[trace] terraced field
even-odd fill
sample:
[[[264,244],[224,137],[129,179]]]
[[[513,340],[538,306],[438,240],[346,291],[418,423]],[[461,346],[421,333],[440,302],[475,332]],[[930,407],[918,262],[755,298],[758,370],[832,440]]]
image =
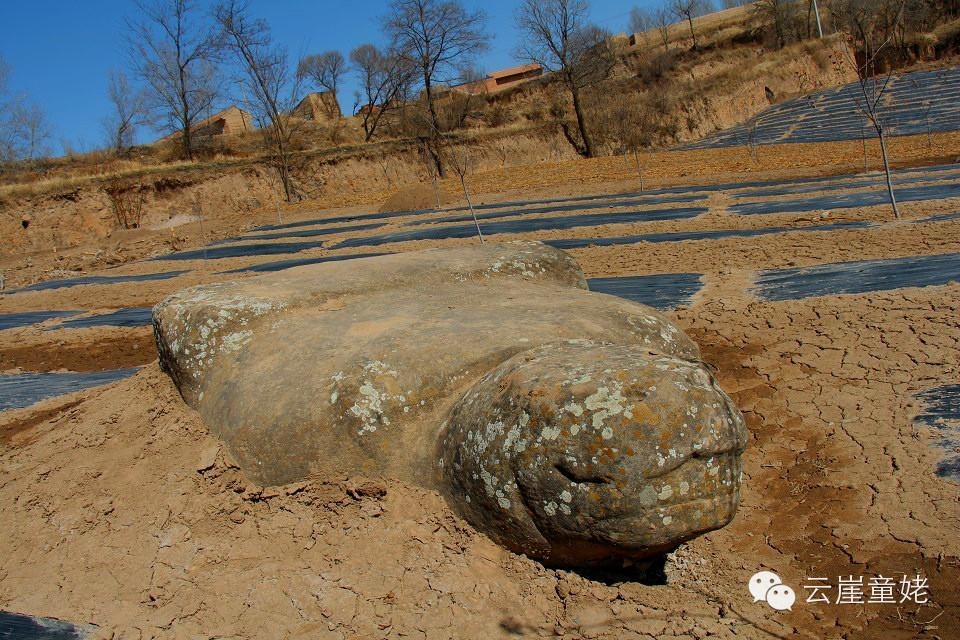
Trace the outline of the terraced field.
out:
[[[679,185],[625,193],[496,195],[480,198],[476,216],[487,243],[534,238],[570,252],[584,268],[590,288],[655,306],[676,319],[699,344],[704,356],[746,415],[751,432],[740,512],[733,524],[685,546],[665,566],[666,579],[565,574],[504,552],[457,524],[438,496],[394,482],[375,496],[303,506],[301,489],[263,490],[242,480],[192,413],[183,407],[155,363],[148,308],[183,287],[338,261],[398,252],[479,242],[473,216],[462,207],[415,211],[317,211],[208,244],[84,276],[5,291],[0,303],[0,464],[17,469],[0,488],[4,527],[0,525],[0,570],[4,608],[45,612],[81,622],[160,629],[202,600],[208,615],[179,623],[195,634],[231,635],[245,619],[228,607],[248,596],[229,585],[277,584],[276,611],[301,602],[299,613],[268,618],[275,638],[289,632],[290,621],[368,638],[387,628],[384,597],[431,603],[431,614],[477,637],[502,635],[501,622],[541,635],[567,629],[591,630],[589,637],[829,635],[840,628],[862,634],[905,633],[935,617],[942,638],[960,629],[957,480],[956,380],[960,379],[960,164],[902,169],[893,175],[905,219],[894,221],[879,174]],[[808,577],[920,573],[930,581],[929,605],[848,607],[802,603],[775,617],[743,596],[745,582],[758,567],[772,568],[798,590]],[[113,505],[91,507],[90,521],[66,537],[21,505],[42,502],[54,510],[71,510],[74,490],[52,491],[79,473]],[[88,545],[120,550],[131,541],[146,548],[144,564],[112,551],[100,560]],[[354,561],[355,548],[417,550]],[[36,577],[54,561],[61,577],[43,582]],[[319,577],[345,586],[334,592],[311,587]],[[314,518],[323,518],[323,535],[301,537],[314,529]],[[419,622],[393,619],[398,628],[411,632]],[[164,502],[164,516],[153,514],[156,499]]]
[[[876,136],[863,114],[864,97],[860,83],[852,83],[845,86],[790,99],[770,107],[741,125],[723,131],[681,148],[694,149],[785,143],[809,143],[870,138]],[[888,134],[894,137],[960,130],[960,66],[929,71],[908,73],[892,77],[878,109],[879,116]],[[881,85],[886,78],[879,78]]]

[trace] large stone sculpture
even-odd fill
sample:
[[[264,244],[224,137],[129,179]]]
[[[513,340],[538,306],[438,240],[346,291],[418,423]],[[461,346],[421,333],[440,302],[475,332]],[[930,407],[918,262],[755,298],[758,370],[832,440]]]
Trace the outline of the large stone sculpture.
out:
[[[309,476],[349,473],[394,477],[439,490],[464,518],[506,547],[554,565],[576,566],[650,557],[731,521],[738,503],[741,455],[747,438],[742,416],[700,361],[697,346],[664,316],[643,305],[587,290],[582,271],[567,254],[533,241],[425,251],[307,266],[249,279],[194,287],[172,295],[153,310],[161,366],[171,375],[185,400],[223,440],[249,478],[266,485],[283,484]]]

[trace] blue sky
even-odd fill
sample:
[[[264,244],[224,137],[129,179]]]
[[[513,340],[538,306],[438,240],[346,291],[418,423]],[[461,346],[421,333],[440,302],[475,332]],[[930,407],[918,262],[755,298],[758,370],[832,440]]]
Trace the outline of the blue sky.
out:
[[[34,0],[27,2],[5,2],[3,19],[0,23],[0,55],[12,69],[11,88],[28,96],[43,107],[53,125],[52,150],[59,154],[62,140],[69,140],[77,150],[102,147],[102,119],[109,110],[105,95],[108,69],[124,67],[125,62],[122,41],[124,15],[135,15],[136,8],[130,0]],[[287,45],[292,56],[337,48],[346,56],[350,49],[364,42],[380,43],[378,19],[385,11],[387,0],[343,1],[293,0],[249,0],[253,13],[269,21],[277,40]],[[482,69],[491,70],[516,64],[513,54],[519,38],[512,23],[519,0],[464,0],[468,8],[481,8],[488,14],[490,31],[494,36],[490,49],[478,62]],[[593,21],[615,32],[624,31],[631,6],[651,4],[651,0],[591,0]],[[352,106],[353,80],[348,78],[340,99],[346,111]],[[140,139],[151,139],[154,133],[144,130]],[[213,5],[213,0],[197,0],[200,6]]]

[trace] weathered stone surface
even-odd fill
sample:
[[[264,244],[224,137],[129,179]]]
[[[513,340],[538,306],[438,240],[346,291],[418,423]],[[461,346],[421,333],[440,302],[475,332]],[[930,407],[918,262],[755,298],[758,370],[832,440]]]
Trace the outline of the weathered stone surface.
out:
[[[441,458],[450,497],[464,506],[468,518],[510,549],[555,563],[587,564],[608,558],[613,548],[619,556],[641,558],[667,551],[686,539],[723,526],[733,518],[738,502],[740,456],[746,444],[746,431],[740,413],[699,363],[642,347],[578,342],[549,344],[514,356],[480,381],[453,408],[447,430],[441,435]]]
[[[538,243],[522,242],[420,252],[308,266],[244,280],[196,287],[172,295],[153,311],[161,364],[251,479],[267,485],[283,484],[313,474],[355,473],[390,476],[438,489],[476,526],[509,547],[557,564],[591,563],[615,556],[641,557],[728,522],[736,506],[743,421],[700,363],[696,345],[657,311],[619,298],[588,292],[581,270],[567,254]],[[586,486],[567,503],[562,484],[573,482]],[[565,408],[582,406],[582,428]],[[498,477],[492,495],[484,473]]]

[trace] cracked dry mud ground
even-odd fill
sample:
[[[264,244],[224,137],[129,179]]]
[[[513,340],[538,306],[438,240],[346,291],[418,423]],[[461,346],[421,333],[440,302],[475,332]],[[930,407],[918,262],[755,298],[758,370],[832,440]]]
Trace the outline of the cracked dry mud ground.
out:
[[[487,637],[514,633],[576,637],[664,637],[828,635],[911,637],[936,616],[934,636],[949,637],[960,621],[956,535],[958,515],[956,486],[932,476],[936,453],[911,426],[912,393],[960,375],[955,347],[960,337],[960,285],[804,302],[760,303],[745,298],[710,301],[678,314],[747,416],[753,439],[746,457],[743,502],[735,523],[687,546],[667,565],[670,585],[606,584],[575,574],[550,570],[501,550],[452,515],[438,495],[398,483],[358,479],[304,483],[266,491],[247,483],[156,366],[12,438],[3,460],[0,595],[4,607],[96,623],[125,637]],[[935,604],[921,607],[795,605],[793,613],[774,615],[745,598],[743,584],[759,566],[774,568],[788,584],[801,585],[808,576],[916,572],[929,576]]]
[[[932,430],[913,427],[914,393],[960,379],[960,285],[761,303],[747,293],[755,270],[835,261],[957,251],[960,221],[825,233],[797,233],[747,239],[579,249],[571,252],[591,277],[696,270],[704,273],[705,286],[691,307],[671,313],[696,341],[746,415],[752,439],[744,458],[744,491],[740,510],[732,525],[688,544],[667,562],[667,584],[645,585],[629,572],[602,576],[555,571],[502,550],[455,517],[436,494],[397,482],[357,478],[325,479],[265,490],[248,483],[154,363],[132,379],[0,414],[0,608],[99,624],[105,637],[340,638],[557,637],[576,638],[831,637],[960,638],[960,487],[933,474],[940,452],[931,446]],[[809,577],[870,576],[920,574],[930,579],[930,605],[807,605],[802,587]],[[777,613],[750,598],[745,583],[759,569],[774,570],[798,592],[793,612]],[[148,288],[123,286],[101,290],[123,306],[146,297]],[[29,294],[62,309],[83,292]],[[33,328],[21,336],[41,347],[43,335]],[[115,338],[98,328],[88,338],[107,342]],[[938,204],[910,211],[918,216],[948,207]],[[886,212],[874,208],[863,215],[881,220]]]
[[[960,521],[957,485],[933,476],[939,453],[930,446],[932,432],[911,426],[917,410],[912,394],[960,377],[960,285],[955,285],[802,301],[762,303],[743,298],[709,302],[683,314],[683,324],[701,345],[708,360],[720,368],[720,380],[744,412],[753,438],[745,466],[743,499],[737,519],[727,528],[692,544],[683,553],[708,562],[680,575],[679,585],[723,596],[718,584],[742,584],[758,565],[774,568],[788,585],[804,585],[814,576],[858,576],[918,574],[928,576],[936,605],[923,607],[798,605],[785,621],[817,636],[912,637],[926,631],[930,637],[955,637],[960,629],[960,561],[956,534]],[[739,320],[734,326],[727,319],[732,315]]]

